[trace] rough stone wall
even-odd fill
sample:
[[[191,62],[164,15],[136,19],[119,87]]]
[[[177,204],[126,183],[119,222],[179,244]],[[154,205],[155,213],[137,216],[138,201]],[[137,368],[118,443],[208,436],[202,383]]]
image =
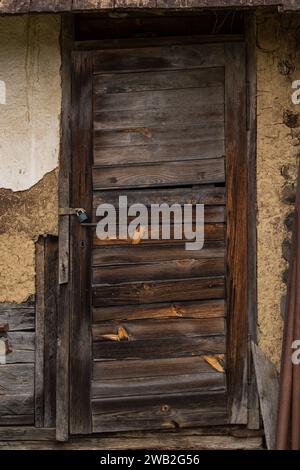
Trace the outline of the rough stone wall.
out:
[[[292,209],[293,197],[293,186],[295,182],[298,157],[300,153],[300,122],[297,114],[300,110],[300,105],[294,105],[291,98],[293,91],[292,82],[300,78],[300,15],[281,15],[274,13],[261,13],[257,15],[258,32],[257,36],[258,106],[257,187],[258,211],[258,319],[261,347],[268,357],[279,367],[281,350],[283,301],[286,290],[286,272],[290,234],[286,225],[286,219]]]
[[[60,28],[60,18],[56,16],[41,16],[27,17],[0,17],[0,178],[0,283],[0,302],[22,302],[35,293],[34,244],[40,234],[57,234],[57,172],[60,138],[60,117],[61,101],[60,68],[61,63],[59,42]]]

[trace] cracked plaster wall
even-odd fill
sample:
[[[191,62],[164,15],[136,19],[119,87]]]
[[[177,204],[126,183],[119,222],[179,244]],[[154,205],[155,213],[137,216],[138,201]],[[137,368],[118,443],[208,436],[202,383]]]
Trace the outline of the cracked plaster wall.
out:
[[[60,66],[61,62],[59,41],[60,29],[60,17],[51,16],[40,16],[0,17],[0,242],[0,302],[22,302],[35,292],[34,244],[40,234],[57,234],[57,168],[59,155],[61,91]]]

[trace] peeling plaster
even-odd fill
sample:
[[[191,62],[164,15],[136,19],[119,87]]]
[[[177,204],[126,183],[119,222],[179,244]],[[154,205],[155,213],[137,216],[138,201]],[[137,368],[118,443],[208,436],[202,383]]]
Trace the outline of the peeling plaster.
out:
[[[282,275],[287,266],[287,262],[282,258],[282,244],[288,234],[283,221],[293,208],[282,202],[282,193],[286,180],[283,173],[283,167],[288,168],[289,173],[288,177],[291,183],[295,181],[297,164],[300,147],[300,129],[298,125],[300,106],[296,106],[292,103],[293,81],[300,78],[300,53],[299,46],[300,18],[296,15],[285,15],[260,13],[257,18],[258,28],[257,47],[257,78],[258,82],[257,99],[258,114],[257,119],[257,184],[258,218],[258,311],[259,343],[261,348],[267,356],[279,369],[280,363],[282,332],[281,305],[282,295],[286,293],[286,286],[283,282]]]
[[[57,167],[59,154],[60,134],[61,82],[59,73],[61,61],[59,40],[60,28],[60,17],[49,16],[0,17],[0,171],[0,187],[20,191],[26,190],[41,180],[44,175]]]

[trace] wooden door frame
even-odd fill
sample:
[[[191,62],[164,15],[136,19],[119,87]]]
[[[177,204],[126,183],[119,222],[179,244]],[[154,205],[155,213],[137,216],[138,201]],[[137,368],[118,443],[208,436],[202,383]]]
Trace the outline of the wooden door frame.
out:
[[[225,83],[227,99],[226,104],[227,113],[231,119],[229,128],[229,119],[226,119],[226,132],[232,133],[243,124],[245,131],[243,139],[231,139],[230,153],[244,157],[236,160],[234,168],[242,174],[242,184],[238,185],[233,172],[229,184],[228,197],[240,196],[238,207],[235,213],[236,222],[245,212],[247,231],[241,233],[235,232],[234,237],[243,244],[244,272],[246,287],[244,295],[238,302],[244,301],[244,308],[242,314],[235,314],[230,320],[228,340],[232,345],[229,357],[243,364],[243,368],[234,366],[229,372],[229,388],[231,395],[239,398],[230,401],[230,424],[251,424],[252,428],[258,428],[258,411],[254,376],[248,349],[241,349],[238,341],[231,341],[236,331],[240,331],[241,321],[244,328],[244,345],[252,339],[256,341],[256,196],[256,96],[255,13],[247,15],[246,44],[237,42],[229,47],[225,44],[227,59],[231,61],[237,74],[241,72],[243,77],[243,98],[237,96],[235,83]],[[59,302],[57,368],[57,412],[56,435],[58,440],[67,440],[69,435],[74,433],[91,434],[90,411],[78,401],[78,397],[72,395],[70,384],[83,353],[86,361],[89,356],[87,349],[91,345],[83,345],[80,351],[73,348],[69,338],[78,339],[82,333],[82,324],[78,319],[85,318],[86,328],[90,313],[78,301],[78,280],[83,273],[75,267],[87,265],[85,253],[89,253],[90,249],[86,235],[86,229],[80,227],[75,219],[70,221],[69,215],[60,216],[59,229]],[[90,169],[79,172],[75,177],[71,167],[76,165],[76,152],[72,154],[72,143],[71,117],[74,112],[72,108],[72,97],[81,100],[83,96],[81,90],[72,83],[72,53],[75,49],[72,15],[64,15],[62,22],[62,128],[59,185],[59,204],[61,208],[83,206],[89,210],[89,203],[83,190],[78,195],[78,187],[85,188],[91,181]],[[76,116],[76,125],[82,128],[81,141],[77,154],[84,155],[90,162],[92,149],[88,130],[81,117]],[[75,53],[80,58],[76,69],[82,85],[91,72],[88,50]],[[238,54],[245,48],[247,68],[239,72]],[[232,275],[227,287],[230,291],[235,292],[235,282],[239,280],[240,272],[236,271]],[[82,389],[86,391],[87,377],[77,371],[76,376]],[[230,110],[238,98],[241,102],[240,115],[232,115]],[[91,97],[91,89],[87,85],[84,98]],[[85,116],[86,122],[91,122],[91,109]],[[70,413],[70,409],[74,410],[76,405],[76,415]],[[241,389],[242,382],[248,385]],[[247,357],[246,361],[242,361],[243,356]]]

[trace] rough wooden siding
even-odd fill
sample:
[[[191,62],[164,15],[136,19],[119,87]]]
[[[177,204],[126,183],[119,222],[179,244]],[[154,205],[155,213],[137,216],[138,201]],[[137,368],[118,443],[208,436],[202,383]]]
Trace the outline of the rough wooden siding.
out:
[[[34,424],[34,367],[35,345],[35,311],[34,302],[29,302],[20,305],[14,304],[0,304],[0,326],[4,327],[0,333],[0,341],[6,345],[6,364],[0,364],[0,426],[7,425],[30,425]]]
[[[0,14],[18,14],[44,12],[61,12],[78,11],[82,10],[91,11],[114,8],[211,8],[226,8],[230,7],[234,8],[249,7],[276,6],[286,10],[295,10],[300,9],[300,3],[296,0],[200,0],[46,0],[0,0]]]

